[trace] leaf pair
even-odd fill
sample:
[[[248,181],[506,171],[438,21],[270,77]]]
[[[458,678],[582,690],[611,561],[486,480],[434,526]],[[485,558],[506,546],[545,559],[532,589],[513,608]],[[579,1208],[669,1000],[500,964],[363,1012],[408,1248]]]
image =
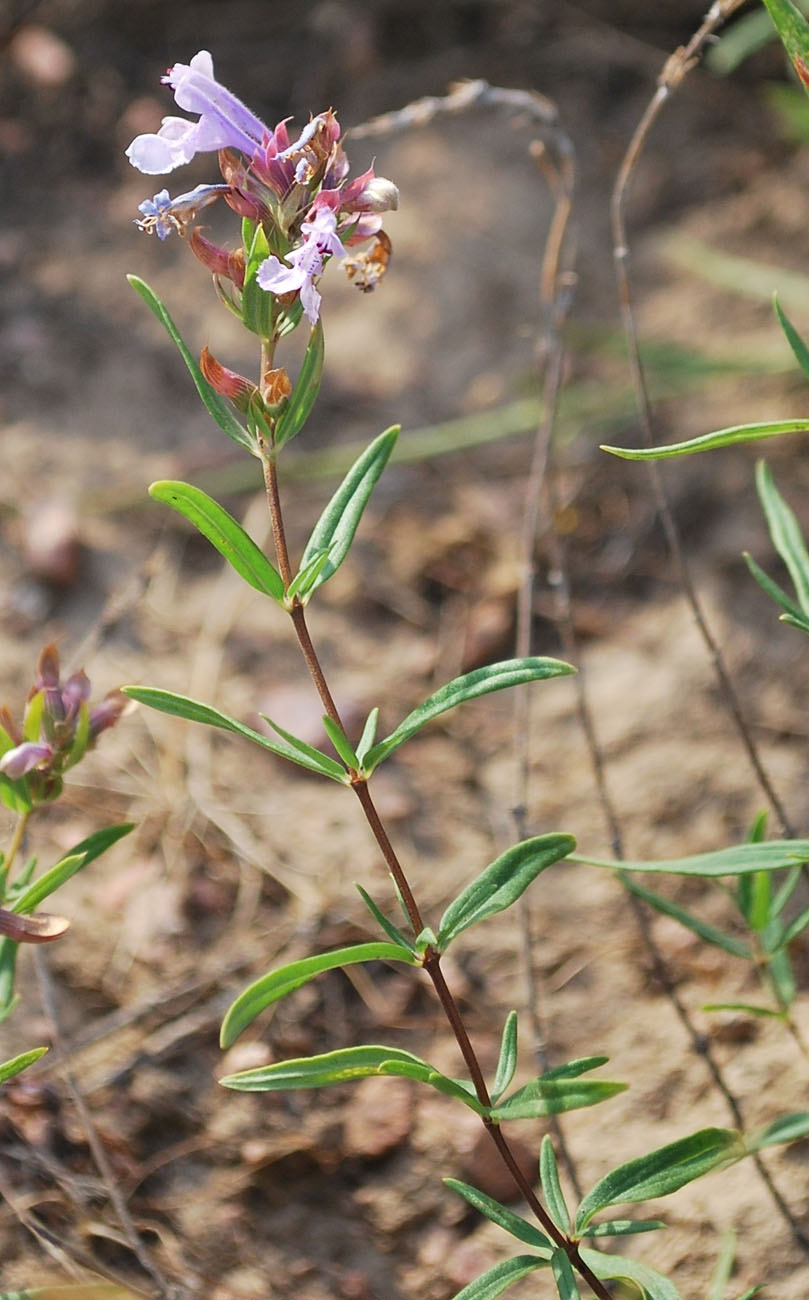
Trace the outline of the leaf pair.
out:
[[[392,942],[366,943],[304,958],[265,975],[248,987],[233,1003],[224,1020],[221,1033],[221,1045],[227,1048],[264,1009],[326,971],[372,960],[400,961],[410,965],[421,965],[424,948],[428,945],[442,951],[465,930],[508,907],[517,900],[542,871],[565,857],[576,845],[572,836],[552,833],[530,839],[512,847],[490,864],[445,910],[438,933],[420,944],[411,942],[385,918],[364,890],[360,891],[367,905]],[[507,1021],[498,1075],[502,1080],[498,1088],[501,1093],[510,1081],[516,1052],[516,1020]]]
[[[625,1163],[601,1178],[582,1200],[572,1221],[564,1199],[552,1144],[547,1136],[543,1141],[540,1157],[540,1175],[544,1198],[550,1214],[559,1231],[572,1240],[626,1235],[664,1228],[662,1221],[613,1219],[594,1224],[594,1216],[614,1206],[667,1196],[706,1174],[725,1167],[766,1146],[806,1137],[809,1133],[809,1113],[786,1116],[747,1140],[733,1130],[707,1128]],[[495,1266],[458,1293],[453,1300],[491,1300],[533,1269],[551,1268],[560,1300],[579,1296],[578,1284],[566,1251],[560,1251],[549,1238],[532,1224],[478,1189],[450,1178],[447,1184],[480,1212],[519,1241],[534,1248],[535,1255],[520,1255]],[[672,1282],[646,1264],[592,1249],[580,1249],[579,1257],[600,1280],[625,1280],[635,1284],[647,1300],[680,1300],[679,1292]],[[712,1296],[723,1295],[729,1267],[726,1259],[719,1259]],[[758,1288],[753,1288],[738,1300],[750,1300]]]

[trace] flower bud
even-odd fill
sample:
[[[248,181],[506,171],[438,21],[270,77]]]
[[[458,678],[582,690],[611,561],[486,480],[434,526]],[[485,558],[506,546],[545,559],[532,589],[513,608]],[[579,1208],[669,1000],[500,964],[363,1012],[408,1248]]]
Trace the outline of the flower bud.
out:
[[[223,276],[231,280],[240,290],[244,286],[244,255],[243,250],[233,253],[215,244],[203,236],[197,227],[192,232],[189,242],[192,251],[199,260],[215,275]]]
[[[287,400],[292,391],[292,385],[288,373],[284,367],[266,370],[263,376],[262,385],[262,395],[265,402],[270,409],[278,407]]]
[[[372,177],[357,196],[352,205],[356,210],[377,213],[399,209],[399,191],[397,186],[389,180],[383,177]]]
[[[206,346],[201,353],[200,367],[205,378],[216,391],[230,400],[241,412],[246,412],[252,401],[258,394],[258,389],[250,380],[236,372],[221,365],[212,355]]]

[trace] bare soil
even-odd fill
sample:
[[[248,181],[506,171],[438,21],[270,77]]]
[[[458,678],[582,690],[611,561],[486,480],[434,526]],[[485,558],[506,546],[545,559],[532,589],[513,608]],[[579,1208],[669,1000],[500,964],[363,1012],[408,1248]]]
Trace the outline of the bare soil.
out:
[[[346,127],[472,76],[551,95],[577,150],[577,287],[556,459],[580,656],[627,856],[664,858],[741,841],[764,801],[673,573],[644,469],[607,458],[597,444],[638,440],[617,322],[608,221],[609,185],[665,57],[700,21],[701,4],[460,2],[111,4],[102,0],[0,6],[0,143],[7,158],[2,204],[0,579],[1,698],[20,710],[40,646],[55,637],[67,665],[84,664],[99,694],[121,682],[146,682],[193,695],[254,723],[261,712],[318,744],[320,718],[286,623],[145,492],[155,477],[187,477],[226,501],[259,540],[268,534],[259,482],[197,404],[180,359],[123,278],[135,271],[163,296],[189,343],[245,371],[256,362],[181,242],[152,243],[130,224],[151,185],[121,157],[128,140],[173,110],[157,79],[164,66],[209,47],[219,75],[269,122],[334,105]],[[218,735],[139,709],[79,767],[64,800],[33,827],[29,847],[45,866],[100,825],[131,819],[135,832],[58,896],[72,929],[43,955],[62,1044],[0,1101],[0,1285],[11,1290],[113,1275],[146,1296],[158,1293],[124,1239],[58,1057],[66,1057],[149,1255],[180,1297],[445,1300],[510,1249],[502,1232],[470,1215],[440,1180],[452,1174],[508,1200],[512,1196],[477,1127],[442,1098],[389,1078],[318,1093],[244,1095],[222,1090],[217,1077],[240,1068],[362,1041],[395,1043],[459,1074],[458,1054],[425,983],[386,968],[330,974],[277,1006],[223,1059],[216,1042],[223,1013],[238,990],[278,962],[375,936],[353,882],[395,907],[386,873],[349,794]],[[518,122],[480,113],[352,145],[352,162],[396,179],[403,206],[388,222],[395,258],[379,292],[361,298],[332,267],[323,281],[328,360],[321,403],[290,457],[285,492],[292,547],[299,550],[334,485],[321,456],[401,420],[403,449],[424,426],[491,413],[491,442],[401,461],[387,471],[350,558],[313,607],[311,625],[343,714],[355,726],[379,702],[387,728],[446,678],[512,653],[522,513],[531,436],[497,437],[507,403],[536,395],[537,271],[551,209]],[[672,234],[773,267],[773,289],[804,270],[808,163],[764,105],[766,83],[784,74],[774,46],[724,81],[696,69],[656,126],[634,182],[629,212],[641,335],[655,345],[656,433],[665,440],[805,410],[805,397],[766,299],[709,285],[672,246]],[[485,1065],[492,1069],[506,1011],[532,1003],[542,1040],[539,1062],[603,1052],[629,1091],[599,1108],[564,1116],[563,1132],[585,1189],[613,1165],[706,1125],[734,1122],[651,963],[625,892],[612,871],[565,864],[535,883],[527,916],[496,918],[457,944],[447,971]],[[807,675],[799,632],[783,626],[741,561],[744,548],[777,572],[753,488],[754,448],[670,465],[665,475],[696,584],[731,668],[762,758],[798,833],[805,833]],[[513,701],[499,694],[447,717],[397,753],[373,786],[425,912],[432,917],[515,836],[516,761]],[[684,1189],[659,1208],[670,1230],[632,1239],[630,1253],[670,1272],[686,1300],[704,1300],[723,1232],[738,1233],[733,1296],[766,1278],[770,1300],[806,1300],[809,1260],[750,1162]],[[648,924],[678,998],[721,1067],[751,1129],[806,1106],[806,1062],[779,1023],[701,1011],[704,1002],[756,1000],[756,979],[740,964],[659,917]],[[532,688],[530,833],[568,829],[589,854],[612,855],[571,678]],[[53,1036],[35,960],[23,953],[18,1011],[0,1030],[0,1059]],[[809,1143],[765,1154],[779,1193],[806,1232]],[[533,650],[560,655],[550,551],[540,538]],[[797,439],[766,449],[777,478],[802,516],[809,477]],[[672,881],[668,892],[718,925],[733,913],[722,889]],[[796,944],[797,1024],[809,1038],[805,940]],[[532,1175],[542,1126],[514,1130]],[[537,1273],[512,1294],[550,1297],[551,1281]],[[520,1078],[536,1072],[526,1014]],[[212,177],[211,158],[184,173],[182,189]],[[526,976],[526,927],[536,988]]]

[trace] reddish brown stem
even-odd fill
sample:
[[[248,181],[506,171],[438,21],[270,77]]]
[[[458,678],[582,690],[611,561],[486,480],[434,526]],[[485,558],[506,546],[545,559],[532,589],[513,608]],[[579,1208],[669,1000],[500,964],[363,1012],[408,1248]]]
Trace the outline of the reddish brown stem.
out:
[[[566,1253],[572,1264],[599,1300],[611,1300],[609,1292],[579,1256],[578,1243],[561,1232],[542,1205],[522,1171],[498,1124],[484,1116],[483,1123],[520,1192],[553,1242]],[[371,797],[366,780],[357,773],[351,772],[351,783],[373,835],[395,882],[414,932],[417,936],[425,929],[421,913],[407,878]],[[437,994],[467,1067],[480,1104],[489,1108],[491,1101],[480,1064],[464,1024],[458,1007],[440,967],[440,953],[428,947],[423,963]],[[289,610],[306,664],[325,710],[330,718],[343,730],[340,718],[307,627],[304,607],[295,600]],[[264,457],[265,482],[280,573],[287,588],[291,580],[291,569],[283,524],[275,463],[270,455]]]

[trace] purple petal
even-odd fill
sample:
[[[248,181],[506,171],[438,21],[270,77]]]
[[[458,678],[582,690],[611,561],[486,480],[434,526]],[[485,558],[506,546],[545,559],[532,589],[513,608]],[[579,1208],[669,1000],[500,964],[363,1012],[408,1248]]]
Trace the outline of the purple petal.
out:
[[[53,751],[51,746],[43,742],[22,742],[24,743],[6,752],[0,759],[0,771],[10,779],[15,781],[38,766],[43,764],[53,757]]]

